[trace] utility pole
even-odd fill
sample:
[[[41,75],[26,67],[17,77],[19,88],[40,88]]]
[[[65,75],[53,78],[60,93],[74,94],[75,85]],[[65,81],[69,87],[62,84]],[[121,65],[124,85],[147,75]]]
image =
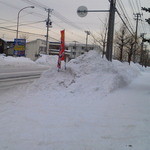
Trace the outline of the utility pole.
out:
[[[142,40],[141,47],[141,52],[140,59],[140,63],[143,67],[143,62],[144,64],[143,59],[143,50],[144,44],[144,40],[143,40],[146,33],[141,33]]]
[[[88,41],[88,35],[90,35],[90,31],[85,31],[86,35],[86,51],[88,51],[87,47]]]
[[[142,14],[138,13],[137,13],[133,15],[137,18],[135,18],[136,22],[136,26],[135,37],[135,45],[133,53],[133,62],[135,62],[135,54],[137,46],[137,37],[138,27],[138,23]]]
[[[76,45],[77,41],[73,41],[74,43],[74,48],[76,51]]]
[[[79,41],[73,41],[74,43],[74,49],[73,47],[74,51],[71,49],[71,52],[72,58],[75,58],[77,46],[77,42]]]
[[[103,41],[103,47],[102,58],[104,58],[105,52],[106,42],[107,44],[106,40],[107,32],[108,28],[106,26],[106,29]]]
[[[112,61],[112,55],[113,47],[113,43],[114,29],[115,16],[116,6],[116,0],[110,0],[110,4],[109,19],[108,28],[107,39],[107,43],[106,54],[106,58],[110,61]]]
[[[49,28],[51,27],[52,23],[50,19],[50,14],[52,11],[52,9],[46,9],[47,13],[48,11],[48,16],[46,22],[47,29],[46,40],[46,54],[49,55]]]

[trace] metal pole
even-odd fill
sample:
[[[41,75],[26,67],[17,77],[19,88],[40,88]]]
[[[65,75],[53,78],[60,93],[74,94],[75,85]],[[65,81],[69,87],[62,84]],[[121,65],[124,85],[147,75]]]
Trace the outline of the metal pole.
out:
[[[77,50],[76,52],[77,47],[77,43],[76,45],[77,41],[73,41],[75,42],[75,46],[74,57],[75,59],[76,54]]]
[[[18,35],[19,23],[19,17],[20,11],[18,12],[17,21],[17,30],[16,35],[16,39],[18,39]]]
[[[135,45],[133,53],[133,61],[135,64],[135,54],[137,46],[137,37],[138,27],[139,17],[141,17],[141,15],[142,14],[138,13],[133,15],[137,16],[136,17],[136,25],[135,38]]]
[[[28,6],[23,8],[18,12],[17,19],[17,26],[16,35],[16,39],[18,39],[18,35],[19,23],[19,16],[21,11],[27,8],[34,8],[34,6]]]
[[[46,23],[47,27],[47,31],[46,40],[46,54],[49,55],[49,35],[50,21],[50,15],[51,9],[46,10],[48,11],[48,15]]]
[[[112,56],[113,46],[113,42],[114,28],[115,14],[116,7],[115,9],[116,4],[116,0],[111,0],[110,3],[109,19],[108,29],[107,40],[106,57],[109,61],[112,61]]]
[[[88,34],[86,34],[86,50],[87,52],[87,48],[88,38]]]
[[[109,10],[79,10],[76,12],[81,13],[94,12],[109,12]]]
[[[140,59],[140,63],[143,67],[143,52],[144,40],[143,42],[144,36],[146,33],[142,33],[141,35],[142,39],[141,46],[141,52]]]
[[[90,31],[85,31],[86,35],[86,51],[89,51],[87,49],[88,39],[88,35],[90,35]]]

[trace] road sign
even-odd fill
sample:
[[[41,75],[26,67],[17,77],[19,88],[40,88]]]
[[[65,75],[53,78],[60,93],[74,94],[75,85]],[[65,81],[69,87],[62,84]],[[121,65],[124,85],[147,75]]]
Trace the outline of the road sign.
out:
[[[14,55],[19,56],[25,56],[25,49],[26,43],[26,39],[14,39]]]
[[[87,15],[88,11],[87,7],[83,6],[80,6],[77,10],[77,12],[78,16],[83,17],[85,17]]]

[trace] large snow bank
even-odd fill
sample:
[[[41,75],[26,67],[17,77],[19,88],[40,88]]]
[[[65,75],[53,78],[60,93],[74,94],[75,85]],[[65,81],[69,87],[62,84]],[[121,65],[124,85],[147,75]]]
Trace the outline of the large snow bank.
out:
[[[30,59],[25,57],[17,57],[7,56],[7,57],[3,55],[0,55],[0,66],[7,66],[5,65],[12,66],[19,66],[32,65],[36,65],[36,63]]]
[[[41,58],[40,56],[35,62],[38,64],[52,66],[57,66],[58,56],[56,55],[49,55],[41,54]]]
[[[129,66],[128,64],[124,64],[118,61],[116,61],[110,62],[106,60],[101,58],[100,54],[95,51],[91,51],[79,57],[78,58],[70,61],[67,65],[67,69],[65,70],[63,69],[58,72],[56,67],[54,67],[44,73],[43,73],[42,77],[33,84],[34,88],[39,91],[43,90],[48,89],[51,91],[63,89],[64,90],[73,93],[83,94],[85,95],[90,93],[97,92],[102,95],[104,95],[120,87],[126,86],[128,84],[139,74],[139,71],[136,66]]]
[[[0,149],[17,150],[88,150],[113,150],[117,149],[122,150],[132,149],[141,150],[145,150],[141,144],[146,143],[147,148],[149,144],[149,124],[147,125],[149,120],[148,111],[149,110],[148,99],[143,100],[144,93],[148,97],[149,95],[148,90],[139,96],[139,100],[126,90],[135,89],[134,93],[136,96],[136,85],[129,87],[122,93],[116,93],[116,96],[108,99],[105,95],[119,87],[122,87],[130,83],[139,73],[139,69],[134,65],[130,66],[128,64],[124,64],[117,61],[109,62],[101,58],[101,57],[96,51],[91,51],[81,56],[74,60],[71,60],[67,65],[67,70],[62,69],[59,73],[55,65],[49,69],[49,70],[42,74],[41,78],[35,81],[26,92],[26,87],[22,88],[15,88],[10,92],[8,91],[1,95],[0,108],[0,116],[1,120],[0,129],[1,136],[0,137]],[[142,87],[148,89],[147,85]],[[139,91],[141,91],[138,84]],[[108,97],[113,95],[109,94]]]
[[[135,63],[131,62],[131,67],[133,67],[140,71],[146,71],[146,68],[145,67],[141,67],[143,66],[138,63]]]

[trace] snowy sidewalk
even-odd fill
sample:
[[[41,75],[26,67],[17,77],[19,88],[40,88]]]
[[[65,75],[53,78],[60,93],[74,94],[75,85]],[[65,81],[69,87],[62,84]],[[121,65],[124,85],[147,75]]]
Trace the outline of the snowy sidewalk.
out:
[[[109,62],[106,60],[101,58],[97,52],[93,51],[81,56],[74,60],[70,61],[67,65],[67,70],[58,72],[56,67],[50,67],[50,69],[42,74],[41,78],[31,84],[14,88],[7,91],[0,91],[0,150],[149,150],[150,144],[150,73],[147,68],[147,72],[142,72],[140,76],[140,70],[146,70],[137,64],[133,64],[130,66],[126,63],[122,63],[117,61]],[[127,85],[132,81],[131,85]]]
[[[89,101],[90,97],[85,100],[69,99],[69,94],[67,100],[48,99],[49,95],[47,95],[47,99],[41,99],[43,98],[35,95],[34,100],[32,95],[25,99],[14,102],[9,101],[3,107],[1,104],[1,109],[0,116],[1,120],[0,129],[1,136],[0,137],[0,149],[5,150],[27,150],[78,150],[142,150],[148,150],[150,146],[150,101],[150,73],[143,72],[141,76],[136,79],[128,86],[113,92],[106,97],[102,99]]]
[[[150,72],[143,72],[141,76],[136,79],[128,86],[122,89],[118,90],[111,94],[107,96],[104,100],[107,101],[107,110],[104,114],[109,118],[110,128],[109,127],[110,132],[109,136],[104,137],[109,140],[109,143],[113,146],[111,146],[113,150],[116,149],[122,150],[126,149],[141,150],[146,150],[150,148]],[[126,145],[128,148],[123,147]],[[108,148],[110,148],[109,145]]]

